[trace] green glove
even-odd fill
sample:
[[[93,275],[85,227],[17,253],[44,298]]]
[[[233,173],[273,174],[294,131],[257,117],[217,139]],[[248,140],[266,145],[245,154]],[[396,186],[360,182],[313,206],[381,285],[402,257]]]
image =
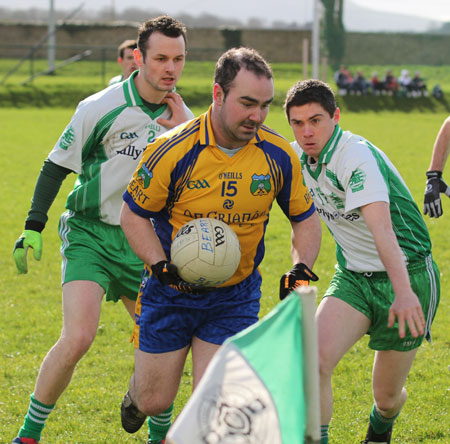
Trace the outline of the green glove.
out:
[[[42,248],[43,242],[41,233],[33,230],[24,230],[24,231],[16,242],[14,247],[13,254],[16,266],[19,274],[25,274],[28,272],[27,259],[27,252],[28,248],[32,248],[34,257],[36,260],[40,260],[42,255]]]

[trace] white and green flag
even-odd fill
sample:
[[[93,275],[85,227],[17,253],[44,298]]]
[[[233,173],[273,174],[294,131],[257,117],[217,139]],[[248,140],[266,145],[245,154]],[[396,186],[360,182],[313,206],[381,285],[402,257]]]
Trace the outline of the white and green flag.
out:
[[[166,442],[172,444],[260,444],[264,443],[277,444],[304,444],[307,425],[307,403],[305,396],[302,327],[302,304],[298,295],[293,293],[256,324],[229,339],[218,351],[210,363],[200,383],[167,435]]]

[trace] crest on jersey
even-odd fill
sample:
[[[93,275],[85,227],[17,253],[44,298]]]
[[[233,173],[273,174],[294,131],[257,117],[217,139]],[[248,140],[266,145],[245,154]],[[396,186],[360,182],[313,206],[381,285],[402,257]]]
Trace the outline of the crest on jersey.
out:
[[[349,186],[353,193],[356,192],[361,191],[364,189],[364,185],[366,177],[366,175],[364,171],[360,169],[355,169],[357,170],[354,170],[350,179]]]
[[[253,174],[252,178],[252,182],[250,186],[250,190],[253,196],[261,196],[266,195],[271,191],[270,174],[264,175]]]
[[[70,125],[64,132],[60,139],[59,146],[61,149],[66,150],[74,143],[75,139],[75,132],[72,126]]]
[[[147,188],[150,184],[150,182],[153,176],[153,173],[149,170],[145,164],[143,164],[139,170],[136,177],[142,188]]]

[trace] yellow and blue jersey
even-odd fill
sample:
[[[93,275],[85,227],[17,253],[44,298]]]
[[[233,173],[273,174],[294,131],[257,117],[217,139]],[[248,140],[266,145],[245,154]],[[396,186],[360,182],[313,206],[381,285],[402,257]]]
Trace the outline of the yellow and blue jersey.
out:
[[[286,140],[272,129],[262,126],[253,139],[232,157],[228,156],[216,145],[212,129],[210,108],[206,113],[169,131],[147,146],[137,169],[124,194],[124,199],[132,211],[143,217],[153,219],[156,232],[169,259],[171,242],[180,227],[193,218],[208,217],[222,220],[231,226],[239,238],[242,254],[240,264],[236,272],[223,286],[235,285],[248,277],[261,263],[265,251],[264,236],[269,217],[269,212],[275,199],[287,217],[293,221],[302,221],[314,213],[315,207],[303,180],[299,158]]]

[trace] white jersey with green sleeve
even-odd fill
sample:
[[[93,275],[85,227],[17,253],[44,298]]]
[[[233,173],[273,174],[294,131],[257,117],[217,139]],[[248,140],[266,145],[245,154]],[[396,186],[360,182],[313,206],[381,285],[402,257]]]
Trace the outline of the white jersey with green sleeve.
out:
[[[312,196],[319,215],[327,226],[336,241],[336,254],[339,265],[351,271],[364,272],[386,271],[376,249],[374,240],[362,216],[360,207],[378,201],[389,202],[393,229],[407,264],[424,259],[431,252],[431,244],[427,228],[418,208],[400,174],[384,153],[365,139],[348,131],[344,131],[337,125],[334,133],[316,161],[304,153],[296,141],[291,144],[301,159],[303,176]]]
[[[123,75],[121,74],[122,75],[118,75],[111,78],[108,83],[108,86],[110,86],[112,85],[120,82],[123,81]]]
[[[91,96],[80,102],[71,120],[48,157],[53,162],[73,171],[79,175],[66,203],[66,208],[80,215],[112,225],[119,225],[119,217],[123,193],[138,164],[145,146],[169,129],[157,123],[158,118],[170,119],[171,113],[170,108],[164,104],[153,113],[144,104],[138,93],[133,80],[137,72],[135,72],[125,81],[109,87]],[[184,105],[189,118],[194,117],[191,111]]]

